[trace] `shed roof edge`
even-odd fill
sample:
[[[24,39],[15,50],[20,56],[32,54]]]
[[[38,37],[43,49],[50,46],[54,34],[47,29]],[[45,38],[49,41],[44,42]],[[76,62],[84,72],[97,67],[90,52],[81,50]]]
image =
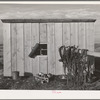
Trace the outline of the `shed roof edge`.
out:
[[[4,23],[42,23],[55,22],[64,22],[62,23],[67,22],[95,22],[97,20],[95,19],[2,19],[0,20]]]

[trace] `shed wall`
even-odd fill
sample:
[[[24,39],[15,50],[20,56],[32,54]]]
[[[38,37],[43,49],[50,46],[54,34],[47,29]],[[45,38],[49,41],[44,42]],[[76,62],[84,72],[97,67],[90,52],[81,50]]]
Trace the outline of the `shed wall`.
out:
[[[20,72],[20,76],[24,76],[24,72],[32,73],[34,75],[40,72],[46,73],[50,73],[58,75],[59,74],[63,74],[63,66],[61,62],[59,62],[60,57],[59,54],[58,50],[60,46],[64,45],[68,46],[70,45],[74,45],[78,46],[82,49],[87,49],[90,51],[94,51],[94,22],[84,22],[60,23],[55,23],[51,22],[53,23],[3,23],[4,27],[4,69],[4,76],[11,76],[12,71],[18,71]],[[40,43],[47,44],[47,55],[41,55],[34,58],[36,59],[33,59],[28,56],[31,51],[32,47],[34,47],[36,43]]]

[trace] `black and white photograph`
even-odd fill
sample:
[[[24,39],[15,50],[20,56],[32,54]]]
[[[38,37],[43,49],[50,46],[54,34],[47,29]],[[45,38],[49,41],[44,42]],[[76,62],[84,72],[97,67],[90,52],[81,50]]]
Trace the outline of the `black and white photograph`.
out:
[[[100,4],[0,4],[0,90],[100,90]]]

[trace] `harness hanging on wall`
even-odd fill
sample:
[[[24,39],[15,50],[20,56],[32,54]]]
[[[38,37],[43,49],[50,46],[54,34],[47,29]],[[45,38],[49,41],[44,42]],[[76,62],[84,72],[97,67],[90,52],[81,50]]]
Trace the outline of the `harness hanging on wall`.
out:
[[[29,55],[29,57],[33,58],[37,57],[35,56],[39,54],[40,45],[41,44],[37,43],[36,44],[32,49]]]
[[[29,55],[29,57],[34,58],[38,55],[47,55],[47,44],[42,44],[36,43],[36,44],[32,49]]]

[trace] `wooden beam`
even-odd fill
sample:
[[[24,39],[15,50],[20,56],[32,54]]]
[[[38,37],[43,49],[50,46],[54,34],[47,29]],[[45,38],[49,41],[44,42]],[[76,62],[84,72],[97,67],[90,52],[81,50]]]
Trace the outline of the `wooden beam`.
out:
[[[52,23],[53,22],[59,23],[62,22],[60,23],[64,22],[62,23],[70,22],[68,23],[73,22],[94,22],[97,20],[95,19],[2,19],[0,20],[4,23],[50,23],[51,22]]]

